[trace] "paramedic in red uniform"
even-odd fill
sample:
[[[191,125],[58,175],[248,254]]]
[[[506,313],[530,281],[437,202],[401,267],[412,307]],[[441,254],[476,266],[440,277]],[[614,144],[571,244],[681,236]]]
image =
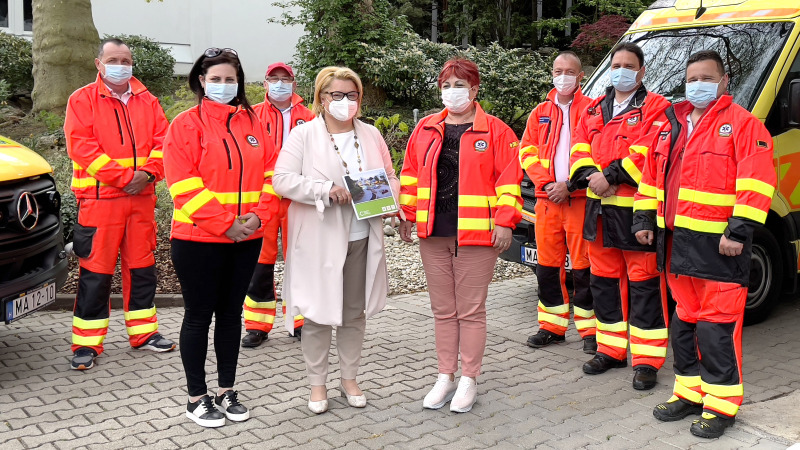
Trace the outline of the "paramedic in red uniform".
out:
[[[64,129],[68,153],[73,162],[72,188],[78,203],[78,219],[74,229],[74,252],[79,257],[80,271],[73,321],[71,369],[84,370],[93,368],[95,357],[102,352],[109,321],[111,284],[118,257],[121,261],[124,318],[131,347],[162,352],[173,350],[176,344],[158,334],[158,324],[154,302],[157,272],[155,267],[156,227],[154,212],[156,202],[155,183],[163,178],[162,145],[169,124],[157,98],[151,94],[141,82],[131,76],[133,60],[129,47],[117,38],[102,41],[95,64],[99,73],[96,81],[75,91],[68,100]]]
[[[535,230],[538,263],[536,268],[539,290],[538,318],[539,331],[527,339],[527,345],[536,348],[543,347],[555,342],[564,342],[570,316],[570,300],[566,285],[565,261],[568,247],[572,263],[572,274],[574,286],[573,307],[575,325],[583,341],[583,351],[592,354],[596,352],[595,319],[590,288],[590,274],[587,242],[582,238],[586,199],[585,189],[570,192],[567,185],[569,180],[571,137],[581,114],[593,100],[583,95],[580,88],[580,82],[584,75],[580,59],[573,52],[563,52],[554,60],[552,72],[554,87],[543,102],[532,111],[520,144],[520,162],[535,186],[536,203],[535,208],[536,217]]]
[[[721,57],[716,51],[700,51],[689,57],[686,73],[686,100],[667,110],[668,122],[662,126],[648,155],[636,202],[633,230],[641,243],[648,245],[656,241],[659,268],[666,271],[668,284],[677,304],[671,327],[675,379],[672,398],[654,408],[653,415],[662,422],[679,420],[691,414],[703,414],[690,427],[691,433],[704,438],[718,438],[734,421],[743,397],[742,372],[742,323],[748,289],[753,231],[767,219],[776,183],[771,136],[762,123],[725,93],[729,82]]]
[[[634,43],[621,43],[612,50],[610,76],[612,84],[604,95],[593,102],[584,113],[575,132],[571,154],[571,189],[588,188],[584,236],[589,241],[590,281],[596,317],[596,336],[598,347],[594,358],[583,365],[583,371],[588,374],[600,374],[610,369],[627,367],[627,350],[629,342],[634,370],[633,387],[640,390],[652,389],[656,384],[658,370],[664,365],[668,342],[666,296],[662,294],[662,278],[657,270],[655,247],[640,245],[631,230],[634,200],[649,143],[660,125],[665,121],[664,111],[670,104],[664,97],[648,91],[642,83],[645,72],[643,51]]]
[[[289,199],[281,199],[278,217],[268,222],[264,229],[264,238],[260,255],[244,301],[244,316],[247,333],[242,339],[241,347],[257,347],[268,338],[268,333],[272,330],[276,313],[276,301],[274,279],[274,267],[277,260],[278,248],[278,230],[281,229],[282,248],[286,248],[287,211],[290,203]],[[254,106],[253,109],[259,118],[266,126],[277,152],[279,152],[290,131],[296,126],[312,120],[315,116],[303,103],[303,98],[296,94],[296,82],[292,68],[281,62],[271,64],[267,69],[264,86],[267,90],[265,101]],[[300,339],[303,315],[294,316],[294,336]]]

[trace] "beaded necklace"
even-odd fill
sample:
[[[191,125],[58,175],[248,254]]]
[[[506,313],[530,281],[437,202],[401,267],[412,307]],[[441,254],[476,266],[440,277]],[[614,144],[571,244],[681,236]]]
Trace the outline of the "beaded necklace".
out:
[[[347,175],[351,175],[346,162],[343,158],[339,149],[332,135],[328,129],[326,122],[325,125],[327,130],[331,141],[333,145],[335,151],[339,157]],[[359,172],[362,172],[361,160],[361,156],[359,151],[360,147],[357,135],[354,127],[353,131],[354,139],[354,146],[356,150],[357,161],[359,166],[358,168]]]

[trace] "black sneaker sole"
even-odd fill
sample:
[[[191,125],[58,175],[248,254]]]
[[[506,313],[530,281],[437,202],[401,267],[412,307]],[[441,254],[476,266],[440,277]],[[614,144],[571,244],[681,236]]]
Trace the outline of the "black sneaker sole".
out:
[[[71,369],[74,370],[79,370],[81,371],[90,369],[94,367],[94,362],[93,362],[88,365],[81,364],[77,366],[71,365]]]

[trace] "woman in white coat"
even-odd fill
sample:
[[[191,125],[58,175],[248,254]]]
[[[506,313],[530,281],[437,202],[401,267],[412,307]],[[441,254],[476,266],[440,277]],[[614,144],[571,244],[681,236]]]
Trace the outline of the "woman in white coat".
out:
[[[352,407],[365,407],[366,399],[356,382],[363,344],[366,320],[384,308],[388,289],[388,278],[384,249],[382,219],[378,217],[357,221],[343,178],[346,174],[354,178],[361,172],[384,168],[395,195],[399,192],[399,181],[394,172],[388,148],[377,129],[356,119],[360,109],[363,90],[360,78],[350,68],[326,67],[316,77],[313,110],[317,118],[295,128],[284,145],[276,163],[273,185],[277,194],[292,200],[288,213],[288,245],[284,278],[283,300],[287,303],[287,329],[293,329],[290,323],[294,316],[301,314],[305,317],[302,344],[311,390],[309,409],[316,413],[326,412],[328,406],[327,395],[328,356],[332,338],[332,328],[336,326],[336,337],[341,373],[341,393]]]

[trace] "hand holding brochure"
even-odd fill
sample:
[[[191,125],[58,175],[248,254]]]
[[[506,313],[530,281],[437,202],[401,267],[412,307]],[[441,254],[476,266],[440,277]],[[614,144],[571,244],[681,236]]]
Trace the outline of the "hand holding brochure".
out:
[[[366,171],[351,175],[346,175],[343,177],[346,189],[349,191],[352,197],[352,202],[356,217],[360,220],[382,215],[396,213],[399,209],[394,197],[385,169],[381,168]]]

